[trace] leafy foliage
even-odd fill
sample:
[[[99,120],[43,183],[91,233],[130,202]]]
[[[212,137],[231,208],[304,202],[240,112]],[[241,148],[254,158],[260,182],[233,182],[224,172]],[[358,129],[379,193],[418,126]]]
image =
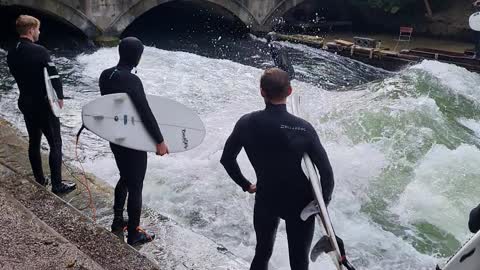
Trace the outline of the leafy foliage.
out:
[[[351,0],[351,1],[354,5],[361,6],[365,8],[372,8],[381,9],[388,13],[396,14],[397,13],[401,10],[406,8],[406,7],[410,6],[415,2],[421,1],[424,2],[421,0]]]

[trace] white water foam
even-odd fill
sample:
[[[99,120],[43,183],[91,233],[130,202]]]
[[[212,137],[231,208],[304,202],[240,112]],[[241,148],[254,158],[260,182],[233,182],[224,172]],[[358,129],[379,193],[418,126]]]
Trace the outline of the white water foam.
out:
[[[303,97],[302,102],[309,119],[315,126],[330,157],[336,179],[336,187],[333,200],[329,208],[338,234],[345,240],[350,258],[356,263],[357,269],[432,269],[437,260],[432,253],[422,254],[403,236],[417,233],[410,227],[420,220],[431,220],[431,224],[454,235],[460,241],[466,237],[465,216],[448,217],[449,214],[467,210],[469,204],[477,203],[472,193],[479,192],[472,187],[469,199],[461,192],[464,186],[470,187],[472,178],[477,174],[473,167],[478,155],[475,146],[464,144],[449,148],[436,143],[441,134],[455,134],[435,100],[428,96],[415,96],[410,93],[415,90],[415,69],[425,71],[454,93],[460,93],[475,101],[477,97],[469,88],[480,84],[478,75],[448,65],[438,69],[438,64],[425,62],[393,77],[344,92],[328,92],[307,83],[294,81],[293,86]],[[207,137],[202,145],[191,151],[164,157],[149,156],[149,164],[144,191],[145,203],[168,215],[182,224],[223,244],[237,255],[249,260],[253,257],[255,241],[252,223],[253,196],[244,193],[229,178],[219,163],[223,145],[236,120],[245,113],[263,108],[258,87],[261,70],[225,60],[215,60],[187,53],[166,51],[147,47],[137,73],[142,80],[147,93],[165,96],[179,101],[197,110],[207,126]],[[77,57],[81,74],[74,87],[66,87],[66,94],[74,97],[69,103],[62,124],[72,128],[80,124],[79,112],[82,105],[99,95],[98,78],[102,70],[115,65],[119,59],[116,47]],[[87,169],[114,185],[119,177],[107,143],[85,131],[81,146]],[[285,227],[281,225],[272,261],[274,269],[289,269]],[[384,197],[388,207],[378,215],[365,208],[370,202]],[[16,94],[2,94],[2,117],[5,106],[14,106],[5,111],[16,111]],[[239,163],[246,176],[253,180],[255,175],[243,151],[239,157]],[[384,226],[390,215],[396,215],[404,229],[399,233]],[[330,260],[323,256],[321,261],[312,265],[312,269],[334,269],[323,267]],[[400,182],[395,179],[406,168],[412,170],[414,178],[403,177]],[[21,126],[21,116],[16,112],[6,116]],[[465,78],[465,82],[448,84],[452,78],[460,81]],[[454,73],[440,72],[442,68],[452,69]],[[399,171],[391,179],[389,173],[395,169]],[[384,188],[396,194],[385,193]],[[71,144],[69,137],[64,144]],[[443,211],[438,217],[434,212]],[[429,194],[431,201],[425,200]],[[448,173],[443,167],[451,169]]]
[[[423,62],[410,68],[412,69],[419,69],[428,72],[436,78],[442,84],[446,86],[451,89],[454,94],[461,95],[475,102],[480,103],[480,74],[475,73],[467,71],[466,69],[458,66],[430,60],[424,60]]]
[[[207,127],[207,137],[201,146],[191,151],[163,158],[150,158],[144,194],[146,204],[223,244],[238,255],[248,260],[252,258],[255,241],[252,222],[253,196],[243,193],[229,178],[219,163],[224,141],[241,115],[264,106],[259,94],[258,84],[261,70],[245,66],[226,60],[216,60],[181,52],[170,52],[147,47],[138,69],[138,75],[143,81],[147,93],[160,95],[175,99],[193,108],[199,112]],[[327,92],[309,84],[295,81],[294,88],[305,96],[305,107],[310,113],[310,118],[317,128],[331,159],[336,175],[336,188],[334,198],[330,207],[332,218],[338,232],[344,239],[352,257],[362,264],[358,269],[385,269],[394,262],[406,269],[433,264],[433,258],[419,253],[408,243],[377,225],[361,211],[362,203],[368,199],[369,182],[380,174],[387,161],[378,145],[370,142],[354,143],[347,137],[321,136],[331,128],[335,134],[342,134],[342,129],[335,123],[338,119],[317,120],[324,115],[342,111],[346,105],[361,106],[361,102],[370,99],[371,92]],[[116,49],[102,49],[93,54],[77,57],[84,67],[84,74],[92,78],[98,77],[100,70],[113,66],[118,59]],[[271,265],[277,269],[289,269],[284,225],[280,229]],[[98,171],[100,166],[109,169],[102,169],[102,176],[107,178],[110,183],[115,183],[116,168],[112,162],[96,160],[87,165],[91,171]],[[254,180],[254,173],[243,151],[239,157],[239,163],[248,178]],[[318,263],[311,267],[322,267],[329,259],[325,257]],[[370,161],[365,163],[366,155]]]

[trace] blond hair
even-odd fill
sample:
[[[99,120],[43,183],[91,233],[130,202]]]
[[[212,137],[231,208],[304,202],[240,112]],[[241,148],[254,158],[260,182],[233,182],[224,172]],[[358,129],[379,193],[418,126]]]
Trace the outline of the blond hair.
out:
[[[21,15],[17,18],[16,23],[16,28],[17,32],[19,35],[23,35],[27,34],[30,29],[39,27],[40,25],[40,21],[36,18],[32,16],[26,15]]]

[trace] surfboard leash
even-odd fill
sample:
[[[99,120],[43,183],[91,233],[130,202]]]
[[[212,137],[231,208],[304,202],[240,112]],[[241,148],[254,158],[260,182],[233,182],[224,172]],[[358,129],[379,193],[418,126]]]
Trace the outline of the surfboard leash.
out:
[[[82,125],[78,132],[77,131],[76,140],[76,141],[78,145],[79,138],[81,134],[85,127],[83,124]]]
[[[82,173],[82,177],[84,181],[84,185],[88,193],[89,199],[89,205],[92,211],[92,218],[95,224],[96,222],[96,207],[95,207],[91,192],[86,175],[83,165],[80,160],[78,155],[79,135],[78,135],[76,139],[75,150],[75,154],[77,161],[79,164],[81,168]],[[80,129],[83,129],[83,125],[82,128]],[[81,130],[79,133],[80,134]]]
[[[84,128],[83,124],[76,136],[75,148],[74,153],[75,151],[75,158],[76,160],[79,164],[81,169],[81,173],[83,180],[83,181],[77,178],[74,173],[70,170],[68,166],[64,163],[64,165],[75,180],[84,186],[88,193],[89,201],[88,208],[89,206],[92,212],[92,219],[95,224],[96,222],[96,209],[88,182],[85,170],[79,158],[78,153],[79,138],[82,131],[85,127]]]
[[[62,162],[64,166],[71,176],[74,179],[83,186],[87,189],[87,187],[84,182],[85,181],[80,180],[75,174],[68,164],[67,165],[64,161]],[[88,206],[85,207],[78,210],[83,210],[89,207],[90,209],[91,207],[93,214],[93,218],[94,223],[96,222],[95,211],[96,213],[95,209],[92,209],[92,202],[89,199],[89,203]]]
[[[342,239],[335,234],[336,240],[337,238],[337,243],[339,247],[341,255],[339,262],[339,264],[344,266],[347,270],[356,270],[354,266],[349,262],[347,258],[344,244],[343,239]]]
[[[340,262],[340,264],[344,266],[348,270],[356,270],[354,266],[347,260],[346,256],[342,256]]]

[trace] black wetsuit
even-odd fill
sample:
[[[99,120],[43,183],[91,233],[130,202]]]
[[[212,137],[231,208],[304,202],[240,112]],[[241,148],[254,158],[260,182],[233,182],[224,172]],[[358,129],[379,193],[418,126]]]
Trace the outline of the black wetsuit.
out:
[[[54,63],[51,61],[49,53],[43,46],[35,44],[28,39],[21,38],[14,48],[8,51],[7,61],[9,68],[17,83],[20,91],[18,106],[24,117],[29,137],[29,157],[33,173],[36,181],[42,184],[46,183],[42,167],[41,155],[40,150],[42,133],[44,134],[50,147],[49,162],[51,172],[52,188],[54,190],[58,189],[61,185],[62,177],[61,167],[62,159],[62,141],[60,131],[60,121],[52,112],[46,96],[46,90],[44,80],[44,68],[46,67],[51,78],[52,84],[56,92],[59,99],[64,99],[63,95],[62,84]]]
[[[257,180],[257,190],[255,199],[254,218],[254,223],[257,239],[255,256],[250,269],[267,269],[268,262],[271,256],[276,232],[280,217],[286,221],[289,249],[289,254],[291,269],[300,270],[308,269],[308,259],[314,228],[314,217],[304,222],[300,218],[300,214],[304,207],[313,200],[311,185],[301,168],[301,161],[304,153],[308,153],[320,173],[323,195],[327,204],[330,200],[334,185],[333,172],[326,153],[313,127],[306,121],[288,113],[285,105],[275,105],[267,103],[265,110],[251,113],[244,116],[238,121],[232,133],[226,142],[221,162],[230,176],[246,192],[251,184],[243,175],[236,160],[236,158],[243,146],[255,171]]]
[[[130,72],[138,63],[143,52],[143,46],[138,39],[126,38],[121,41],[119,48],[120,52],[120,61],[118,65],[103,71],[100,77],[99,82],[100,90],[102,95],[118,93],[127,93],[134,104],[146,129],[157,144],[163,143],[163,138],[155,118],[148,104],[141,80],[135,75]],[[140,222],[143,183],[147,167],[147,153],[143,151],[134,150],[110,143],[111,149],[114,155],[120,174],[120,178],[116,186],[115,191],[114,212],[116,217],[123,217],[123,211],[128,192],[128,199],[127,210],[129,219],[128,224],[129,238],[136,229]]]
[[[475,34],[475,58],[479,60],[480,60],[480,31],[475,31],[474,36]],[[476,12],[480,12],[480,7],[475,7]]]
[[[470,211],[468,226],[472,233],[477,233],[480,229],[480,205],[479,205]]]
[[[273,59],[275,66],[279,68],[288,73],[290,80],[293,80],[295,77],[295,71],[285,50],[279,46],[276,42],[269,42],[268,45],[272,59]]]

